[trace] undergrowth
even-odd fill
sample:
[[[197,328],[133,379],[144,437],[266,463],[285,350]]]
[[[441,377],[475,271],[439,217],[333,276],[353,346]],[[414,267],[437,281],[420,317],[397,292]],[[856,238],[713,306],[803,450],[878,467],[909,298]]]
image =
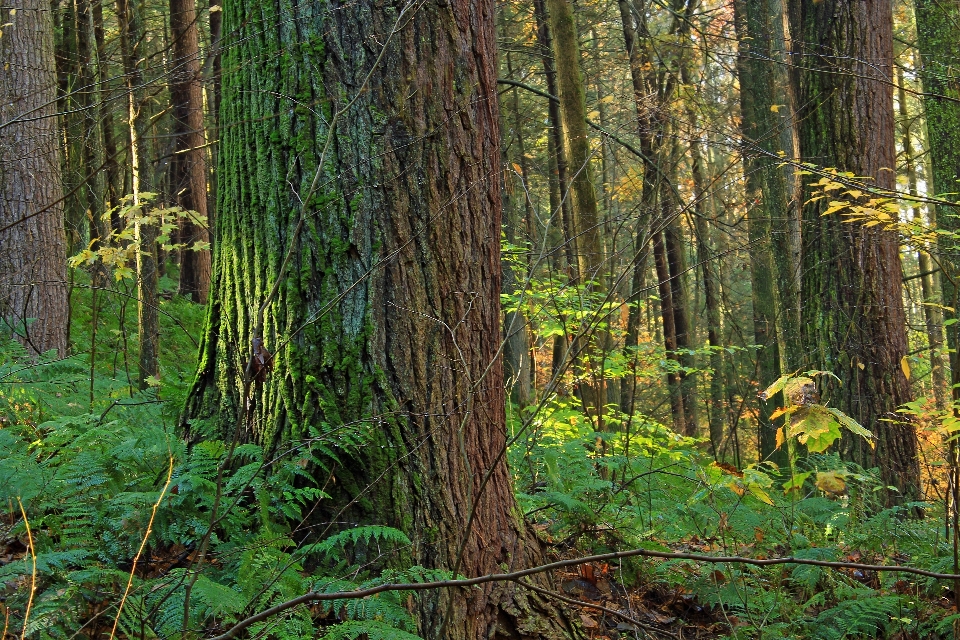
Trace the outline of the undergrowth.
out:
[[[259,611],[311,591],[335,593],[391,582],[418,582],[449,577],[446,573],[415,567],[389,570],[351,564],[347,550],[360,544],[387,553],[415,543],[395,528],[368,526],[305,536],[303,525],[314,505],[327,497],[314,481],[328,456],[329,435],[317,430],[273,459],[255,444],[241,444],[230,454],[229,443],[210,439],[188,447],[176,431],[177,416],[192,376],[203,309],[167,292],[162,300],[163,344],[159,384],[141,392],[129,374],[136,360],[135,305],[129,291],[97,291],[96,334],[90,284],[78,280],[73,297],[72,356],[58,360],[50,354],[34,363],[15,341],[0,345],[0,557],[0,580],[7,633],[42,638],[115,637],[162,638],[210,636]],[[857,468],[826,452],[808,455],[788,470],[760,464],[741,469],[713,462],[701,442],[679,436],[647,415],[611,416],[617,432],[596,433],[574,397],[551,397],[537,411],[511,409],[508,427],[515,439],[508,454],[520,508],[544,541],[566,556],[633,548],[764,558],[779,556],[914,566],[942,572],[952,571],[952,554],[942,529],[942,507],[919,504],[884,510],[878,499],[883,489],[874,471]],[[947,638],[956,617],[946,604],[949,584],[908,575],[790,565],[764,568],[744,565],[634,559],[610,569],[626,591],[654,583],[694,599],[724,623],[728,638]],[[400,639],[418,637],[409,594],[384,592],[375,596],[303,605],[252,625],[245,633],[255,638]]]

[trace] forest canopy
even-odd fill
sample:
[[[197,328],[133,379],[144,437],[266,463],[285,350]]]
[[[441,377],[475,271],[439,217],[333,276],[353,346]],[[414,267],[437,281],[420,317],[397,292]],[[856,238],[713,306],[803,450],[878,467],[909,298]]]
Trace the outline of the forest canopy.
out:
[[[394,3],[256,0],[25,0],[0,11],[0,638],[285,638],[362,639],[759,638],[956,638],[960,632],[960,322],[960,0],[723,0],[399,0]]]

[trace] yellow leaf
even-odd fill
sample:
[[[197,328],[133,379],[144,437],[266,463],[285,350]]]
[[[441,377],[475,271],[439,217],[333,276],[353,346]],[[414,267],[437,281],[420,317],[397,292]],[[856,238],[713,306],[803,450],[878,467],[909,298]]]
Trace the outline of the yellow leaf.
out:
[[[900,366],[907,380],[909,380],[911,376],[911,372],[907,356],[905,354],[900,361]]]
[[[846,492],[846,485],[843,477],[836,472],[831,471],[829,472],[817,472],[816,484],[817,488],[825,492],[833,494],[841,494]]]
[[[776,448],[778,449],[782,446],[785,441],[784,429],[782,427],[777,429],[776,436]]]
[[[518,174],[522,174],[522,167],[517,163],[512,163],[512,166],[514,169]]]
[[[774,503],[767,492],[759,487],[750,484],[749,489],[751,494],[759,500],[764,503],[773,507]]]
[[[865,369],[865,365],[861,362],[858,362],[857,365],[860,370],[864,370]]]
[[[770,106],[770,111],[774,113],[778,113],[781,106],[785,106],[786,105],[782,105],[774,104]]]

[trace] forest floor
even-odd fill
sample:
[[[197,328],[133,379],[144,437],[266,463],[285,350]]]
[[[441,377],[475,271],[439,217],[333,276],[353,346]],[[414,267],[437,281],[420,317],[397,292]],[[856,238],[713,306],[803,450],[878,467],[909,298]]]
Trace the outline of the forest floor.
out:
[[[608,565],[585,564],[572,571],[557,572],[556,577],[564,594],[584,604],[570,604],[579,615],[584,628],[592,640],[616,640],[622,637],[630,638],[637,637],[706,640],[725,636],[738,621],[717,609],[700,603],[694,594],[681,587],[673,587],[662,583],[650,582],[625,590],[614,577]]]

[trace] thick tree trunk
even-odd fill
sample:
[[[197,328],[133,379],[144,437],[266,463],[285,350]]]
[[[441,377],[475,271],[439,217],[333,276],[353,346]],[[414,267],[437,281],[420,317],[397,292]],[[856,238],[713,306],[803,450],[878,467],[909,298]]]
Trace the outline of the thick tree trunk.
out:
[[[907,349],[898,241],[895,232],[842,221],[838,215],[820,216],[828,200],[821,199],[805,206],[803,303],[805,344],[814,350],[818,367],[833,371],[844,382],[830,400],[877,435],[876,450],[861,438],[845,438],[844,455],[866,467],[879,466],[884,484],[896,486],[900,495],[887,495],[890,503],[919,496],[920,482],[915,426],[896,409],[911,398],[910,386],[900,366]],[[890,3],[796,0],[790,6],[795,59],[803,61],[797,68],[800,150],[804,161],[865,176],[880,188],[894,188],[895,151],[892,82],[892,12]]]
[[[56,109],[57,81],[54,57],[53,24],[49,3],[27,0],[18,6],[14,16],[8,7],[0,10],[0,22],[12,24],[4,27],[0,47],[0,120],[3,126],[0,142],[0,301],[0,326],[4,333],[12,333],[35,355],[54,348],[61,356],[66,356],[68,312],[65,243]]]
[[[341,446],[327,491],[334,496],[316,511],[317,521],[385,524],[403,529],[414,542],[407,558],[416,564],[476,575],[529,565],[542,559],[538,543],[519,519],[502,451],[505,444],[503,377],[497,354],[500,335],[500,169],[493,2],[464,0],[418,6],[413,14],[363,1],[335,6],[322,2],[290,8],[286,3],[250,1],[226,5],[223,26],[238,42],[224,52],[217,243],[211,305],[196,385],[188,401],[187,417],[210,416],[228,438],[237,428],[272,451],[319,431]],[[550,605],[510,584],[420,596],[413,605],[424,638],[560,638],[571,632],[568,620]],[[274,368],[261,385],[243,385],[244,363],[251,353],[256,309],[280,277],[280,285],[266,310],[263,337],[266,348],[275,352]],[[318,192],[308,198],[319,165]],[[237,425],[242,407],[249,407],[248,418]],[[289,251],[289,272],[280,270]]]
[[[195,0],[170,0],[170,20],[173,55],[171,81],[171,99],[174,111],[174,133],[176,137],[176,149],[171,169],[171,190],[177,204],[187,210],[196,212],[201,220],[190,217],[181,218],[178,241],[190,245],[181,251],[180,262],[179,292],[192,298],[195,302],[206,303],[209,290],[211,265],[210,250],[195,250],[191,247],[198,242],[209,242],[210,238],[207,223],[207,178],[203,100],[200,72],[199,45]]]

